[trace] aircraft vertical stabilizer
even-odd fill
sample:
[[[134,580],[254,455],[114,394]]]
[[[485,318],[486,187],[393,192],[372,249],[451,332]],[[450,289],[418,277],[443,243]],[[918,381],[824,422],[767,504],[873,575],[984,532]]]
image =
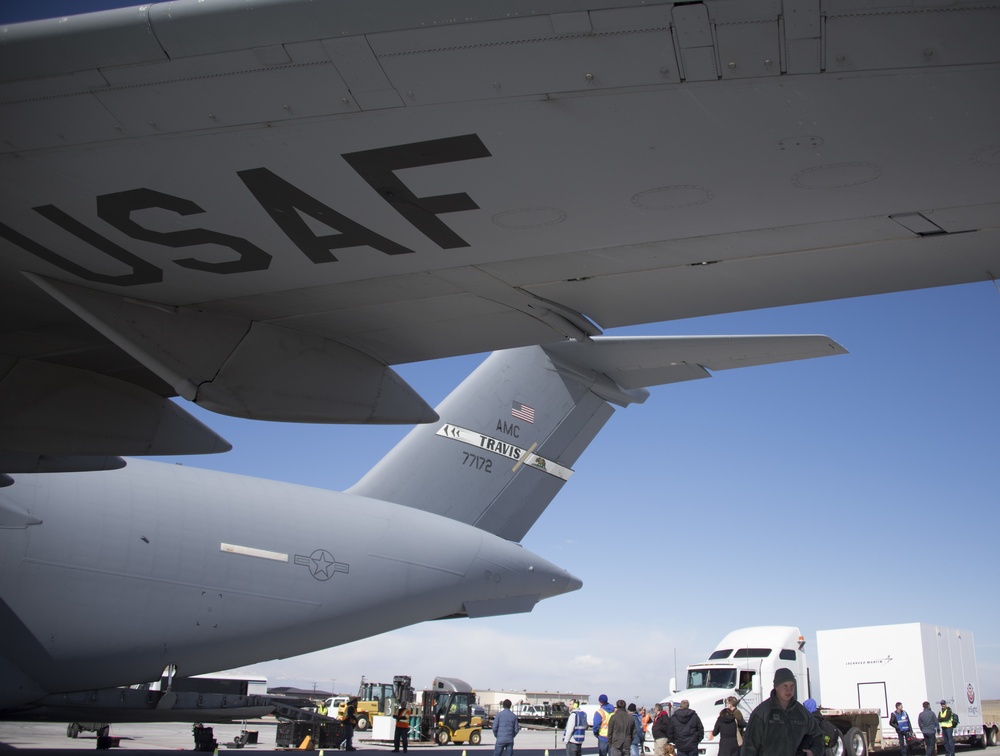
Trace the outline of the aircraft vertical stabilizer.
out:
[[[670,337],[598,338],[495,352],[438,406],[439,422],[417,427],[348,492],[390,501],[455,519],[514,541],[520,541],[571,475],[571,467],[614,412],[612,406],[644,402],[649,395],[645,387],[711,376],[709,371],[844,353],[842,346],[824,336],[726,336],[718,337]]]

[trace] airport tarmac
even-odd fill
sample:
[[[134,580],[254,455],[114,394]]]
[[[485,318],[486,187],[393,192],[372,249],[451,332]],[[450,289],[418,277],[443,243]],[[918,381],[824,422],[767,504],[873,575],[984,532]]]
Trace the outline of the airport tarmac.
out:
[[[0,722],[0,751],[29,751],[34,756],[64,756],[83,750],[97,750],[97,735],[93,732],[83,732],[75,739],[66,736],[67,724],[26,722]],[[109,735],[119,739],[119,745],[109,751],[143,751],[145,756],[154,756],[157,751],[164,754],[195,750],[191,723],[131,723],[112,725]],[[219,745],[219,751],[258,756],[279,751],[287,754],[287,749],[276,749],[276,720],[267,718],[246,723],[246,729],[258,731],[258,744],[248,744],[240,750],[228,747],[244,727],[240,724],[213,724],[213,735]],[[561,731],[522,729],[515,742],[515,756],[545,756],[550,751],[552,756],[560,756],[564,751]],[[435,756],[460,756],[464,752],[492,752],[494,745],[493,733],[485,729],[480,746],[460,745],[437,746],[432,743],[410,743],[413,750],[433,749]],[[363,734],[354,738],[358,756],[365,756],[364,752],[392,752],[392,742],[373,742]],[[596,743],[590,748],[584,747],[584,755],[597,753]]]

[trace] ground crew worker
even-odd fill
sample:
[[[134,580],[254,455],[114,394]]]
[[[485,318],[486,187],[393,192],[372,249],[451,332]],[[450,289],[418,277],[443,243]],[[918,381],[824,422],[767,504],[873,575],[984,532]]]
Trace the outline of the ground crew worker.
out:
[[[610,717],[615,711],[614,707],[609,703],[607,695],[601,694],[599,697],[600,708],[596,711],[593,720],[593,732],[598,739],[598,750],[599,756],[608,756],[608,726]]]
[[[404,706],[400,706],[395,715],[395,727],[393,749],[394,752],[400,752],[400,744],[404,753],[408,751],[408,738],[410,727],[410,710]]]
[[[317,713],[323,716],[328,716],[328,707],[325,699],[318,704],[317,709]]]
[[[356,750],[353,744],[353,738],[354,730],[357,724],[357,698],[348,701],[343,718],[345,737],[343,742],[344,750],[351,751]]]
[[[896,702],[895,707],[895,711],[890,714],[889,724],[896,730],[899,740],[901,756],[908,756],[907,747],[907,737],[912,734],[912,728],[909,719],[909,715],[905,711],[901,702]]]
[[[941,729],[943,745],[947,756],[955,756],[954,733],[954,728],[959,724],[959,719],[949,707],[946,700],[942,699],[940,702],[941,709],[938,716],[938,723]]]
[[[585,737],[588,726],[586,712],[580,709],[578,701],[574,701],[566,725],[563,738],[566,748],[566,756],[581,756],[582,752],[582,745],[585,741]]]

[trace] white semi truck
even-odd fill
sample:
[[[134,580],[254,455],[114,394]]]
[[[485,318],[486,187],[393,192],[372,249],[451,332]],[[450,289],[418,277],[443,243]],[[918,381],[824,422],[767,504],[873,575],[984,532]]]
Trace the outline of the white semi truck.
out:
[[[711,756],[718,754],[718,739],[707,740],[727,697],[735,696],[745,719],[749,718],[750,712],[771,692],[775,668],[786,667],[795,675],[800,700],[808,697],[802,693],[809,690],[808,669],[803,651],[804,641],[797,628],[785,626],[765,626],[739,629],[727,634],[710,655],[707,661],[689,665],[683,687],[678,690],[673,679],[671,685],[672,693],[660,702],[665,705],[670,704],[675,709],[685,698],[702,720],[707,736],[699,747],[699,752]],[[651,735],[648,731],[644,750],[649,754],[654,750]]]
[[[967,699],[970,684],[977,699],[979,692],[971,633],[964,633],[966,653],[960,657],[950,643],[942,643],[931,664],[930,648],[902,641],[910,625],[818,632],[822,714],[840,730],[841,735],[827,750],[828,756],[857,756],[899,746],[887,720],[896,700],[902,701],[915,724],[922,700],[935,702],[947,698],[961,719],[959,739],[984,745],[997,739],[997,724],[982,722],[981,708],[973,707],[979,715],[958,707],[957,683],[919,685],[915,676],[882,675],[881,688],[869,686],[871,669],[854,662],[877,659],[874,649],[880,647],[882,655],[900,659],[900,663],[890,669],[910,668],[927,682],[932,674],[942,681],[950,675],[953,680],[967,679],[960,689]],[[771,694],[775,669],[782,667],[790,668],[796,679],[798,701],[811,697],[810,675],[804,650],[805,642],[798,628],[787,626],[765,626],[738,629],[726,635],[706,661],[688,666],[684,687],[678,690],[671,680],[672,693],[660,703],[676,706],[686,698],[705,724],[706,736],[698,751],[710,756],[718,753],[718,740],[707,740],[727,697],[735,695],[745,720],[759,703]],[[895,637],[901,641],[887,651],[873,642],[884,637],[890,645]],[[826,663],[839,667],[831,674],[831,689],[827,689]],[[651,753],[654,745],[648,732],[644,751]],[[945,638],[960,632],[940,628]],[[844,693],[849,687],[860,692],[851,697]],[[852,650],[850,660],[840,653]],[[936,631],[935,626],[915,625]],[[882,698],[875,697],[878,690],[882,690]]]

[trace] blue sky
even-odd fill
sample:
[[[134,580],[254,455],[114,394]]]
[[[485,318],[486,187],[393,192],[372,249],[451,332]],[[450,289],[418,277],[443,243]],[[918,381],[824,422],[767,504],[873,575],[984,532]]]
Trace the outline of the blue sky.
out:
[[[653,389],[647,403],[618,411],[575,466],[576,473],[522,543],[583,579],[583,590],[539,604],[530,615],[419,626],[292,660],[258,666],[272,680],[307,687],[334,677],[346,693],[359,678],[406,673],[428,683],[436,673],[460,676],[479,688],[543,688],[631,696],[648,703],[666,694],[676,655],[678,668],[703,658],[728,630],[753,624],[799,625],[815,664],[815,630],[916,621],[970,630],[975,634],[982,696],[1000,698],[1000,613],[993,599],[997,573],[992,542],[997,525],[998,440],[993,402],[1000,367],[1000,290],[986,283],[649,325],[615,331],[622,334],[824,333],[840,341],[851,354],[817,360],[727,371],[704,380]],[[189,464],[337,489],[349,487],[406,432],[406,428],[267,425],[195,412],[237,446],[227,455],[186,459]],[[433,404],[442,399],[483,357],[472,356],[400,367],[401,374]]]
[[[731,628],[760,624],[799,625],[815,667],[815,632],[822,629],[918,621],[970,630],[975,634],[982,698],[1000,698],[1000,610],[996,602],[1000,440],[995,403],[1000,372],[1000,291],[992,281],[969,285],[649,325],[608,334],[823,333],[841,342],[851,354],[811,361],[727,371],[705,380],[654,389],[646,404],[618,411],[575,466],[576,474],[523,541],[525,546],[583,578],[583,590],[539,604],[531,614],[474,621],[441,622],[410,628],[323,652],[256,666],[272,683],[353,691],[360,677],[389,680],[393,674],[410,674],[418,686],[438,675],[460,676],[478,688],[547,689],[619,696],[647,704],[664,696],[674,669],[702,659]],[[235,444],[227,455],[179,459],[186,464],[340,490],[352,484],[409,430],[402,427],[312,426],[258,423],[216,415],[183,405]],[[400,374],[435,405],[484,358],[476,355],[399,367]],[[0,2],[0,23],[122,3],[34,2]]]

